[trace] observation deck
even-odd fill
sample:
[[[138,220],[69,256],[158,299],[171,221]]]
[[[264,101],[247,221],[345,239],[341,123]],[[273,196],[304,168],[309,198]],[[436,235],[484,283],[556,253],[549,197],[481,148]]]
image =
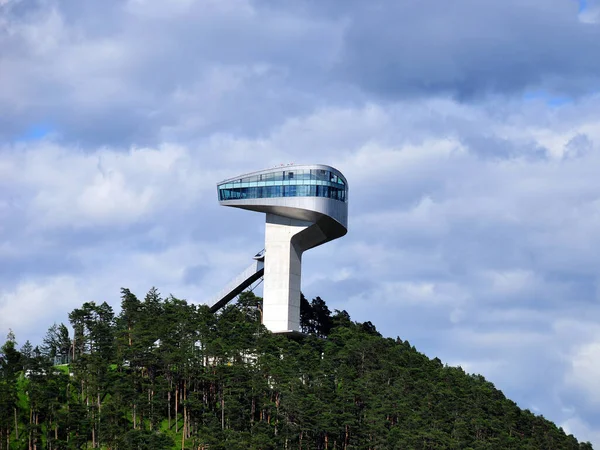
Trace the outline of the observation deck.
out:
[[[332,167],[324,165],[293,165],[263,170],[242,175],[222,181],[217,186],[220,205],[266,213],[270,213],[289,218],[317,223],[327,230],[327,240],[331,240],[347,234],[348,212],[348,182],[341,172]]]
[[[263,324],[273,332],[298,332],[300,328],[299,321],[301,264],[301,254],[307,250],[347,234],[348,212],[348,182],[341,172],[332,167],[324,165],[288,165],[245,174],[225,180],[217,184],[218,198],[221,205],[266,213],[263,312]]]

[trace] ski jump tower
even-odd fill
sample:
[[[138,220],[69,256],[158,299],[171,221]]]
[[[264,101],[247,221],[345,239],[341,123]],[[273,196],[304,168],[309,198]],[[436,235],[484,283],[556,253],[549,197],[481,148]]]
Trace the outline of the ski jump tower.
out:
[[[237,278],[209,304],[213,310],[217,310],[255,281],[264,275],[263,302],[263,324],[271,331],[277,333],[291,333],[300,332],[301,262],[303,252],[334,239],[344,236],[347,232],[348,204],[348,184],[342,173],[332,167],[323,165],[288,165],[242,175],[222,181],[217,186],[220,205],[245,209],[266,214],[265,240],[265,250],[255,257],[256,262]]]

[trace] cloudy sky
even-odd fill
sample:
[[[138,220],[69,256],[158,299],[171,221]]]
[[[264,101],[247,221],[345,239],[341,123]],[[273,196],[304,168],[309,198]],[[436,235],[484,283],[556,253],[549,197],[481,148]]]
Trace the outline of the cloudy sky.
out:
[[[336,166],[347,176],[350,186],[350,228],[348,236],[304,254],[303,292],[310,298],[321,295],[333,309],[346,309],[355,320],[372,321],[384,335],[406,339],[429,356],[485,376],[522,407],[544,415],[581,439],[600,442],[600,0],[553,0],[298,0],[294,2],[259,0],[0,0],[0,334],[13,328],[19,342],[38,342],[53,322],[67,321],[67,313],[85,301],[106,301],[118,309],[120,287],[128,287],[141,296],[151,287],[198,303],[210,297],[243,268],[263,245],[264,216],[217,206],[215,185],[218,180],[249,171],[289,163],[322,163]]]

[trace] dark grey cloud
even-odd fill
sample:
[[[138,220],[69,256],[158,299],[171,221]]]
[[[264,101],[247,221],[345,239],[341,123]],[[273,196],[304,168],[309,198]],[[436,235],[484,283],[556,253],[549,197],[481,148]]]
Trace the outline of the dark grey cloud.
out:
[[[381,100],[449,95],[466,100],[488,95],[519,95],[530,88],[576,97],[598,86],[598,63],[587,55],[599,52],[600,27],[579,21],[576,2],[482,2],[463,0],[449,4],[431,1],[323,2],[300,2],[283,7],[280,3],[239,1],[234,3],[173,2],[172,6],[153,1],[105,2],[19,2],[14,0],[3,7],[7,12],[0,33],[3,86],[11,86],[0,99],[0,106],[9,113],[0,116],[0,135],[8,140],[25,136],[32,125],[47,124],[66,142],[120,146],[154,144],[162,138],[191,138],[225,130],[240,135],[258,135],[280,124],[286,114],[306,114],[317,104],[355,105],[367,100],[372,92]]]
[[[573,1],[546,2],[542,0],[493,2],[489,1],[463,0],[457,2],[419,1],[407,0],[345,3],[348,8],[330,9],[329,13],[347,18],[348,22],[339,69],[342,76],[383,97],[416,96],[447,93],[465,101],[491,93],[516,94],[539,87],[573,96],[585,94],[589,89],[598,87],[598,60],[587,57],[600,51],[600,28],[594,24],[584,24],[578,18],[578,5]]]
[[[295,17],[284,12],[257,11],[252,4],[240,2],[237,8],[215,3],[176,2],[170,5],[153,2],[103,2],[102,7],[86,2],[39,2],[37,8],[13,9],[0,33],[3,85],[13,85],[14,96],[7,92],[5,102],[0,95],[0,104],[7,112],[0,120],[0,136],[10,139],[22,137],[33,124],[49,123],[64,141],[84,144],[124,145],[157,143],[163,132],[169,136],[204,135],[220,130],[251,135],[270,128],[277,119],[290,112],[307,112],[327,87],[322,75],[335,56],[337,41],[342,29],[328,22]]]
[[[483,158],[502,159],[509,159],[519,157],[538,159],[542,159],[547,158],[548,154],[546,149],[535,144],[535,142],[529,142],[516,144],[508,139],[487,135],[483,133],[475,133],[464,136],[463,143]],[[573,145],[574,149],[580,147],[582,143],[576,140]]]

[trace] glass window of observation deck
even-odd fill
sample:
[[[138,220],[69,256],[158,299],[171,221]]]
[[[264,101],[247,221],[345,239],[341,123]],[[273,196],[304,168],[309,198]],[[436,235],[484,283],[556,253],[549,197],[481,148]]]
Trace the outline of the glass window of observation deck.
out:
[[[345,189],[331,186],[315,185],[286,185],[280,186],[277,185],[273,186],[251,187],[219,188],[219,200],[235,200],[265,198],[292,197],[318,197],[329,198],[345,202],[347,198]]]

